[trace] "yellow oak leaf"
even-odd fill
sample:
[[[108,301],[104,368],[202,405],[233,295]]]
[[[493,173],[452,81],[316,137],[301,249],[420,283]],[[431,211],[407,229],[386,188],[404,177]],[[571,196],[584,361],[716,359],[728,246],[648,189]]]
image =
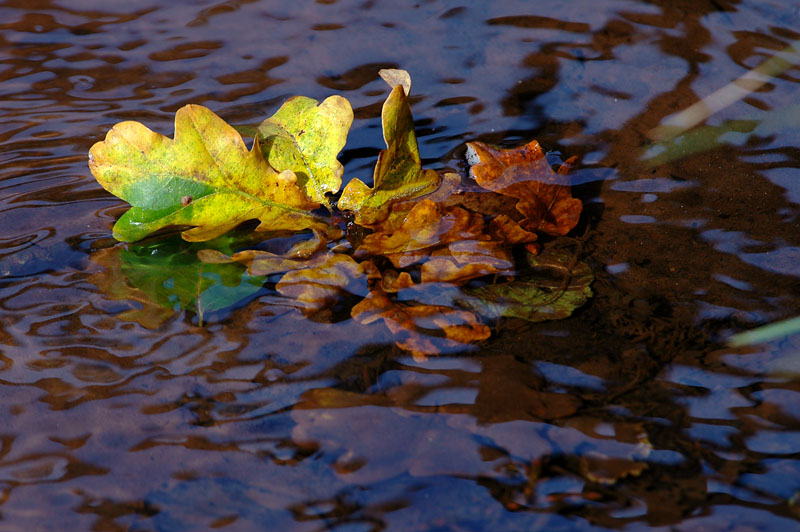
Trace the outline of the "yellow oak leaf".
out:
[[[382,109],[382,119],[383,135],[387,148],[380,153],[375,167],[372,188],[357,178],[352,179],[344,189],[338,203],[340,209],[352,211],[355,215],[355,223],[366,226],[378,224],[389,216],[391,205],[396,202],[422,196],[433,191],[439,186],[441,179],[434,170],[423,170],[413,123],[413,119],[403,78],[395,75],[387,80],[394,86]],[[410,77],[407,84],[410,88]]]
[[[290,169],[297,175],[299,185],[313,201],[330,206],[326,193],[338,193],[342,181],[343,167],[336,157],[345,145],[348,132],[353,120],[353,111],[348,100],[340,96],[331,96],[318,105],[316,100],[302,96],[296,96],[287,100],[274,115],[266,119],[258,126],[257,133],[261,148],[271,166],[280,171]]]
[[[195,226],[182,233],[184,240],[205,242],[251,219],[261,220],[257,230],[298,230],[313,228],[326,231],[329,225],[308,211],[318,206],[300,187],[292,170],[277,171],[265,160],[257,141],[252,150],[247,150],[241,135],[206,107],[188,104],[176,112],[174,140],[155,132],[138,122],[128,121],[116,124],[108,133],[105,140],[92,146],[89,153],[89,169],[104,188],[133,206],[114,225],[114,237],[123,241],[136,241],[165,226]]]

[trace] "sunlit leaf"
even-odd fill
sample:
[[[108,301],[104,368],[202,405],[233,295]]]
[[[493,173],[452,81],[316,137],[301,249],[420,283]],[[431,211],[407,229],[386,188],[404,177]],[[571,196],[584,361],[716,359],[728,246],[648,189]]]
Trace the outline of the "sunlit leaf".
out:
[[[435,171],[422,169],[412,115],[407,95],[402,84],[396,84],[382,108],[383,135],[387,146],[380,154],[374,170],[373,187],[369,187],[356,177],[347,184],[338,203],[340,209],[353,211],[356,223],[363,225],[372,225],[383,221],[389,214],[391,205],[398,201],[422,196],[438,188],[441,179]]]
[[[117,222],[114,228],[114,238],[125,241],[135,241],[163,227],[174,225],[196,226],[183,232],[183,238],[190,241],[207,241],[250,219],[261,220],[258,230],[299,230],[309,228],[327,229],[326,223],[307,211],[318,206],[300,187],[292,170],[278,172],[269,165],[258,146],[249,151],[237,132],[207,108],[197,105],[187,105],[176,112],[174,140],[152,131],[140,123],[131,121],[118,123],[108,133],[105,140],[91,147],[89,164],[93,175],[106,190],[130,203],[132,207]]]
[[[581,213],[581,201],[572,197],[565,175],[569,162],[553,173],[536,141],[512,150],[496,149],[480,143],[467,144],[473,182],[456,174],[422,169],[408,95],[412,83],[407,71],[390,69],[379,72],[392,88],[381,114],[386,149],[378,155],[372,188],[355,178],[346,186],[335,207],[328,199],[341,186],[342,166],[338,159],[354,116],[348,101],[335,95],[322,102],[294,96],[254,131],[254,147],[249,151],[239,133],[205,107],[190,104],[176,112],[174,141],[135,122],[121,122],[90,150],[90,169],[103,187],[133,205],[115,224],[114,237],[132,242],[166,226],[182,226],[184,241],[209,241],[247,220],[259,219],[258,231],[272,231],[274,236],[311,230],[310,239],[294,233],[289,240],[258,241],[257,249],[227,245],[190,246],[174,239],[97,255],[107,266],[107,275],[98,282],[114,298],[138,301],[144,308],[122,316],[156,325],[183,307],[202,314],[237,303],[278,279],[273,303],[325,319],[351,307],[351,317],[365,324],[381,319],[394,336],[397,345],[419,356],[460,348],[488,337],[491,331],[467,307],[487,317],[514,316],[533,321],[566,317],[590,296],[591,271],[565,256],[529,257],[530,267],[518,268],[512,252],[519,244],[535,254],[541,248],[537,232],[563,236],[575,226]],[[330,210],[330,222],[311,213],[322,203]],[[338,227],[350,220],[346,242]],[[493,284],[460,290],[468,282],[474,287],[484,280]]]
[[[494,148],[479,142],[467,143],[467,158],[471,165],[470,174],[481,187],[517,199],[516,208],[524,217],[520,225],[528,231],[538,231],[554,235],[565,235],[577,224],[582,210],[581,200],[572,197],[570,188],[564,176],[569,167],[568,162],[564,164],[557,174],[552,171],[537,141],[532,141],[526,145],[508,150]]]
[[[466,239],[476,239],[482,236],[484,225],[482,216],[459,207],[444,207],[425,198],[414,205],[397,228],[387,227],[365,237],[357,250],[357,256],[404,253],[416,251]]]
[[[465,297],[459,301],[460,304],[488,318],[513,317],[533,322],[567,318],[576,309],[584,304],[593,295],[590,286],[594,278],[589,267],[583,263],[573,261],[571,257],[559,252],[547,252],[540,256],[528,254],[528,260],[533,270],[529,275],[513,281],[487,285],[472,289],[464,289]]]
[[[146,327],[155,329],[181,309],[187,309],[197,314],[202,322],[204,313],[220,310],[234,305],[256,294],[266,281],[264,277],[248,275],[244,266],[236,263],[220,264],[210,264],[199,261],[196,256],[199,245],[184,243],[174,237],[151,244],[108,248],[92,254],[92,261],[104,267],[105,271],[95,274],[91,279],[110,299],[136,301],[142,305],[142,309],[134,309],[123,312],[117,317],[127,321],[135,321]],[[217,241],[225,250],[225,243]]]
[[[316,100],[301,95],[288,99],[273,116],[263,121],[258,127],[257,133],[261,148],[271,166],[280,171],[291,170],[296,174],[298,183],[310,198],[319,203],[330,205],[325,193],[337,193],[341,185],[343,167],[336,157],[345,145],[348,132],[353,120],[353,112],[348,100],[340,96],[331,96],[318,105]]]

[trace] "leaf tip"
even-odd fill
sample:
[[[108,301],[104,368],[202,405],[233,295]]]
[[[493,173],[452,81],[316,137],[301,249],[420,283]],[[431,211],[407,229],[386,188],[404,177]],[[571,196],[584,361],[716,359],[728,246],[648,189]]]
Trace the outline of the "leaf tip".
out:
[[[402,86],[406,96],[410,95],[411,85],[411,79],[410,75],[407,71],[399,69],[381,69],[379,72],[380,77],[391,87],[393,88],[399,85]]]

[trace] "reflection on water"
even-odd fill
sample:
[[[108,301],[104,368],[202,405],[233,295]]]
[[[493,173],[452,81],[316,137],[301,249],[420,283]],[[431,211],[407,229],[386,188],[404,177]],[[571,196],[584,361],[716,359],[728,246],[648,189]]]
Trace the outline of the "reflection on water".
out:
[[[652,168],[639,163],[648,133],[660,120],[711,93],[797,39],[798,7],[790,2],[635,3],[613,0],[594,2],[421,2],[413,4],[340,0],[321,2],[1,2],[0,9],[0,407],[0,521],[2,530],[327,530],[555,530],[662,527],[676,530],[793,529],[800,487],[797,338],[737,351],[721,343],[731,333],[797,313],[798,130],[795,123]],[[378,115],[386,90],[374,72],[383,67],[404,67],[414,76],[414,110],[425,166],[463,169],[463,142],[474,139],[511,146],[535,137],[559,159],[579,155],[575,193],[584,200],[584,257],[597,276],[594,302],[568,320],[537,324],[505,319],[478,350],[416,360],[398,348],[382,325],[307,319],[255,288],[230,310],[210,311],[202,328],[190,308],[147,328],[119,316],[141,307],[137,297],[98,290],[96,257],[113,248],[109,228],[125,207],[95,184],[86,167],[86,151],[116,121],[134,119],[169,134],[174,110],[188,102],[206,104],[230,123],[249,124],[270,115],[288,95],[303,94],[319,99],[338,92],[352,101],[357,117],[344,154],[345,177],[368,178],[381,142]],[[793,106],[800,74],[795,67],[707,121],[715,125]]]

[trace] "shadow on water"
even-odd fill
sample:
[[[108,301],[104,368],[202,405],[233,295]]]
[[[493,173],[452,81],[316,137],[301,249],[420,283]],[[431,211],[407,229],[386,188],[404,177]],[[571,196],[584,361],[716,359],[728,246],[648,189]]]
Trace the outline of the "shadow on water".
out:
[[[2,530],[453,530],[766,530],[795,528],[800,480],[800,390],[797,337],[750,348],[727,348],[723,342],[732,333],[795,314],[800,307],[796,125],[656,165],[641,161],[651,128],[797,40],[798,6],[782,2],[476,2],[429,1],[407,4],[342,0],[312,4],[262,1],[190,2],[0,2],[0,410],[0,521]],[[505,318],[477,348],[417,360],[396,346],[385,327],[327,315],[313,320],[280,303],[260,279],[249,285],[240,273],[213,272],[209,286],[236,287],[235,297],[205,305],[204,326],[199,326],[198,298],[184,299],[168,271],[193,267],[191,263],[157,261],[159,247],[125,247],[111,241],[110,227],[125,207],[97,185],[86,167],[86,151],[117,121],[133,119],[169,135],[174,111],[188,102],[207,105],[232,124],[255,124],[292,94],[321,98],[339,92],[352,101],[357,116],[344,153],[345,177],[368,178],[382,144],[379,115],[386,89],[375,73],[386,66],[408,69],[414,78],[413,107],[424,165],[466,171],[463,142],[474,139],[510,147],[537,138],[555,163],[577,154],[573,192],[585,202],[581,223],[569,237],[595,274],[594,299],[567,320],[537,323]],[[798,72],[794,67],[708,121],[710,125],[789,107],[796,99]],[[135,280],[119,273],[132,263],[158,266],[148,278]]]

